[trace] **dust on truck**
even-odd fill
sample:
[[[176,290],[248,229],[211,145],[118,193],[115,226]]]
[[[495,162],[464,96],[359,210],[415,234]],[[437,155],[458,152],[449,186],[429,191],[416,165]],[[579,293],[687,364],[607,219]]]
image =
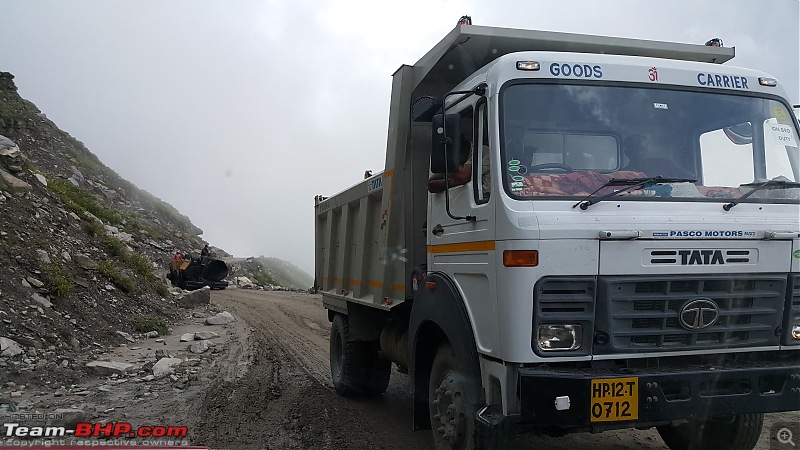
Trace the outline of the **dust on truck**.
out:
[[[764,413],[800,410],[800,162],[797,124],[782,84],[767,74],[724,64],[735,56],[733,48],[463,25],[459,25],[413,66],[403,65],[393,76],[385,170],[335,195],[315,198],[317,287],[332,324],[330,339],[332,381],[341,395],[375,395],[386,391],[393,362],[407,375],[413,399],[413,429],[431,429],[437,449],[498,448],[517,430],[559,435],[570,432],[656,427],[669,448],[753,448],[761,432]],[[427,192],[428,178],[461,170],[470,151],[471,181],[437,193]]]

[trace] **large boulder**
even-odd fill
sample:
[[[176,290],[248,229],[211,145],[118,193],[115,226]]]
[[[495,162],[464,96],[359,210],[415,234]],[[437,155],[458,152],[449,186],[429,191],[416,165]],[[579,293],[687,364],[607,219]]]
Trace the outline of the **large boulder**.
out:
[[[200,305],[205,305],[210,304],[211,298],[210,289],[207,285],[201,288],[190,292],[184,295],[180,300],[180,305],[187,307],[192,307]]]
[[[32,191],[32,186],[26,182],[14,176],[2,169],[0,169],[0,187],[10,192],[15,195],[20,196]]]
[[[0,337],[0,356],[12,357],[20,354],[24,351],[19,344],[15,341],[11,339],[3,337]]]

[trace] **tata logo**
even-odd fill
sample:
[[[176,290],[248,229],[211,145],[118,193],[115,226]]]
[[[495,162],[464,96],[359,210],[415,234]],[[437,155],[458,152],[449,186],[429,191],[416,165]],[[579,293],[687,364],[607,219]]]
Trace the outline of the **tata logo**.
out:
[[[716,323],[720,315],[719,306],[709,298],[702,297],[689,300],[679,311],[679,321],[682,326],[688,330],[695,331],[701,330],[709,327]]]
[[[725,264],[724,258],[721,250],[679,250],[678,253],[681,257],[681,265],[702,265]]]

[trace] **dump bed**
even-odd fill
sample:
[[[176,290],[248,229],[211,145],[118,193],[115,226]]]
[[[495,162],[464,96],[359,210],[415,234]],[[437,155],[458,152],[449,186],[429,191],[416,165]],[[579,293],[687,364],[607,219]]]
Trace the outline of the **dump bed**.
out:
[[[331,197],[318,196],[315,201],[315,266],[316,288],[322,292],[326,308],[345,311],[347,301],[388,309],[411,297],[409,281],[414,268],[426,263],[425,237],[428,165],[431,147],[430,124],[411,123],[410,104],[421,96],[441,96],[482,67],[505,54],[524,51],[550,51],[613,54],[720,63],[733,59],[735,49],[709,46],[608,37],[466,25],[459,25],[412,66],[402,65],[393,76],[385,170]]]

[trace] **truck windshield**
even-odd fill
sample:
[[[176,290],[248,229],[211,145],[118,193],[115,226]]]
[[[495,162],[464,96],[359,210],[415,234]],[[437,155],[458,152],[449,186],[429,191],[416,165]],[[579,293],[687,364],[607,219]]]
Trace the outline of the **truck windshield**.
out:
[[[614,199],[683,200],[719,201],[738,198],[750,191],[754,183],[770,180],[800,181],[800,154],[798,150],[798,132],[793,112],[780,102],[769,98],[713,92],[638,87],[531,83],[505,85],[501,98],[501,132],[504,185],[509,195],[516,199],[583,198],[614,179],[656,177],[687,179],[697,181],[646,185],[621,194]],[[800,197],[800,187],[759,191],[748,196],[744,202],[797,202]],[[617,189],[609,185],[600,195]]]

